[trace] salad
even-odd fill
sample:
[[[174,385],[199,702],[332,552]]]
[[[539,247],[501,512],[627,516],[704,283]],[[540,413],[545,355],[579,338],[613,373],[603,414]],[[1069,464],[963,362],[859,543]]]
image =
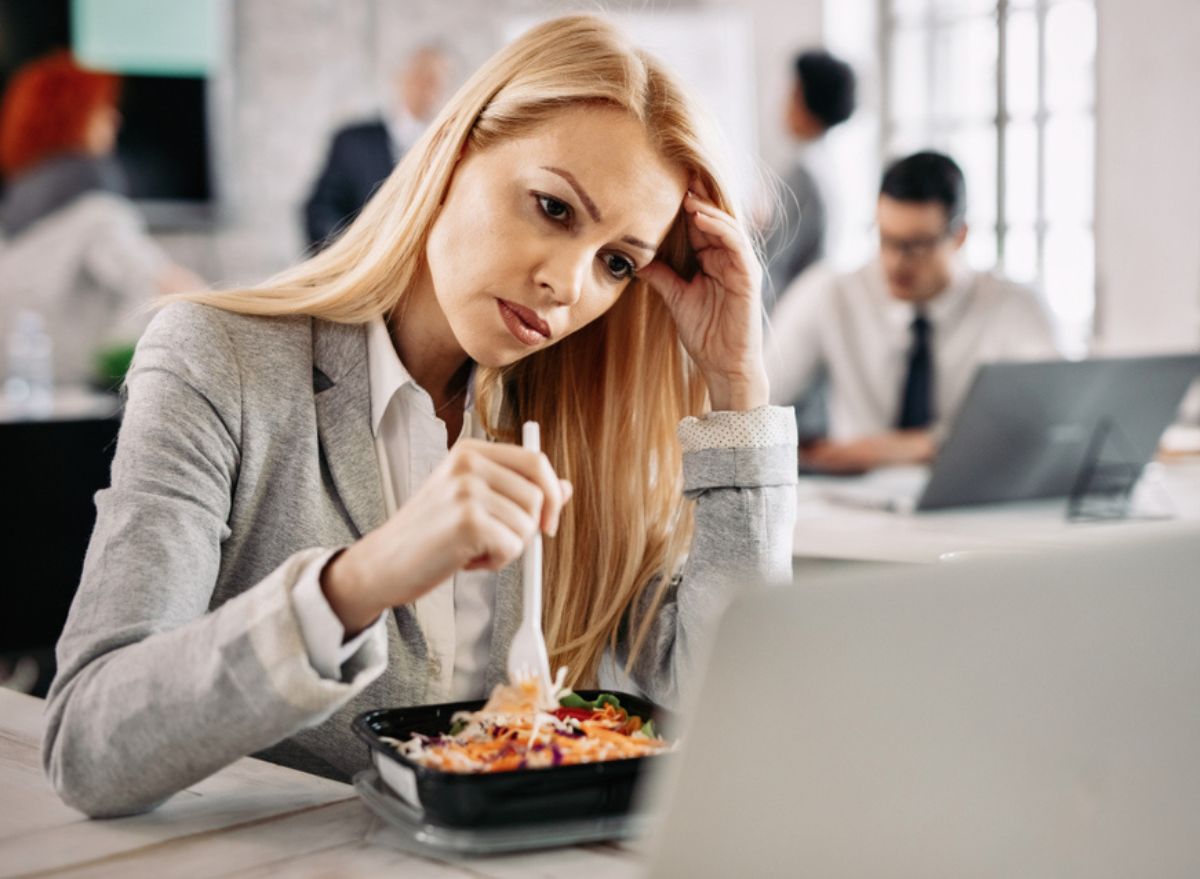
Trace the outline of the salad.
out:
[[[588,702],[570,690],[560,690],[549,700],[535,681],[528,680],[498,687],[480,711],[455,713],[449,733],[434,736],[415,734],[405,741],[389,739],[397,751],[419,765],[444,771],[464,773],[490,773],[624,759],[671,751],[672,745],[658,736],[653,721],[629,715],[616,697],[605,693]]]

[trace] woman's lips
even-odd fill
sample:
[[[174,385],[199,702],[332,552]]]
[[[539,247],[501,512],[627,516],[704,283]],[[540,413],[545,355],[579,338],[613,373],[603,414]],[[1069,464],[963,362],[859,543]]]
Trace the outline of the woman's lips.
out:
[[[551,334],[549,326],[532,311],[519,305],[498,298],[498,306],[501,317],[506,327],[517,340],[528,346],[540,345],[549,339]]]

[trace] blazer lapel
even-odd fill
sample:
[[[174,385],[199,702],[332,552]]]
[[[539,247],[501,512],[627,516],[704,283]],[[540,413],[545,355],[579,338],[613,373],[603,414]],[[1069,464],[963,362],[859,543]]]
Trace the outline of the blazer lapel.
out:
[[[372,428],[366,330],[365,325],[340,324],[313,319],[313,384],[320,446],[339,497],[360,537],[385,522],[386,510]],[[374,685],[384,704],[407,705],[429,702],[431,682],[437,680],[435,662],[412,606],[397,607],[387,621],[389,662],[401,661],[404,669],[384,674]]]
[[[337,492],[360,537],[385,522],[386,511],[371,425],[370,393],[366,351],[365,325],[334,323],[319,319],[313,319],[314,394],[320,446]]]

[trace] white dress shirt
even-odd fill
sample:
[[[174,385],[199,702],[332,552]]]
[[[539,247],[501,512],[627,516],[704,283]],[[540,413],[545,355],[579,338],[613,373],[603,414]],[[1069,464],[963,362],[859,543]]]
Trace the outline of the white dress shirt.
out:
[[[368,363],[372,424],[388,516],[403,504],[448,454],[446,424],[436,416],[431,396],[412,379],[396,352],[383,319],[373,320],[368,328]],[[417,619],[428,642],[438,670],[436,688],[444,702],[484,698],[486,668],[489,656],[497,574],[486,571],[461,571],[416,601]],[[344,645],[344,630],[320,589],[320,573],[332,552],[312,561],[294,588],[293,601],[312,666],[325,677],[340,679],[340,670],[370,636],[383,637],[384,618]],[[464,402],[464,418],[461,436],[483,436],[474,414],[474,400],[470,391]]]
[[[910,326],[916,312],[912,304],[895,299],[888,291],[880,263],[874,261],[855,272],[841,275],[819,269],[795,280],[772,314],[767,359],[772,401],[784,405],[797,402],[823,368],[829,379],[829,439],[841,441],[895,430],[912,338]],[[977,272],[959,263],[948,288],[923,306],[932,327],[934,430],[943,431],[952,421],[980,364],[993,361],[1054,359],[1060,356],[1046,309],[1033,291],[989,273]]]
[[[384,122],[388,132],[390,145],[394,162],[398,162],[408,152],[424,133],[428,126],[428,121],[420,120],[415,117],[403,106],[397,106],[389,113],[384,113]]]

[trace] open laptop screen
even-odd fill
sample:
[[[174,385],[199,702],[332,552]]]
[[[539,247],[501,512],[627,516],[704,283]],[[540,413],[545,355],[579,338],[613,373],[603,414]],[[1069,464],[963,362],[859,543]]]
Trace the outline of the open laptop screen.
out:
[[[1054,876],[1059,877],[1198,876],[1200,868],[1200,641],[1194,632],[1200,609],[1200,524],[1189,522],[1148,526],[1106,525],[1069,551],[930,566],[885,567],[813,578],[741,597],[721,625],[684,748],[651,876],[672,876]]]

